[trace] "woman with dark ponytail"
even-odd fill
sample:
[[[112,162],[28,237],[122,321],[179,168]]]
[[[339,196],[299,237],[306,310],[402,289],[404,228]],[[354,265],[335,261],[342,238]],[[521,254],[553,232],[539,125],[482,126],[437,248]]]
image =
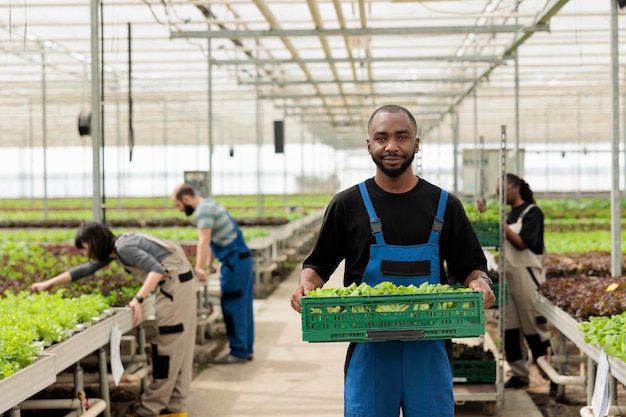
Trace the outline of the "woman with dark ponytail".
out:
[[[507,181],[507,185],[519,186],[520,196],[524,202],[536,204],[533,191],[530,188],[529,184],[524,180],[515,174],[507,173],[506,176]]]
[[[528,347],[532,353],[533,363],[539,357],[545,355],[550,345],[550,332],[546,324],[546,319],[538,314],[534,307],[534,299],[537,289],[545,280],[543,261],[545,255],[544,236],[544,216],[542,211],[536,204],[533,192],[528,183],[516,175],[507,172],[505,185],[506,203],[512,208],[506,217],[505,238],[505,262],[509,296],[505,312],[505,355],[511,369],[511,377],[505,382],[505,388],[523,388],[529,385],[529,373],[527,353]],[[550,383],[550,395],[556,395],[558,388],[556,384]]]

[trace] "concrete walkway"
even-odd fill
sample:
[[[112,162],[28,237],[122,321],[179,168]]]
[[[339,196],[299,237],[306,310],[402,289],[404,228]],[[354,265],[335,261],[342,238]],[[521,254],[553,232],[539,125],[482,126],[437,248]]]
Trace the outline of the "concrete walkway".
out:
[[[190,417],[294,417],[308,416],[315,417],[332,416],[339,417],[343,415],[343,367],[347,343],[310,343],[302,341],[300,315],[290,308],[289,299],[298,282],[299,270],[295,270],[266,300],[255,300],[255,314],[256,336],[254,361],[244,364],[211,366],[196,377],[192,384],[188,407]],[[504,403],[496,409],[495,415],[503,417],[541,417],[542,415],[524,390],[505,391]],[[483,404],[479,402],[468,402],[457,406],[456,416],[484,416]],[[341,267],[333,277],[328,285],[341,285]]]

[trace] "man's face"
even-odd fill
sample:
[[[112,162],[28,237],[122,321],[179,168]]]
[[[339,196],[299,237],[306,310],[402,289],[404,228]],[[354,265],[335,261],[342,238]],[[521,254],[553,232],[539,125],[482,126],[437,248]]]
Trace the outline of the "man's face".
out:
[[[398,113],[379,113],[374,116],[368,131],[369,137],[367,141],[369,151],[372,156],[372,160],[383,173],[389,177],[394,178],[398,177],[402,174],[410,167],[419,148],[419,140],[416,136],[416,129],[412,124],[409,118],[405,113],[400,112]]]
[[[190,216],[195,212],[195,208],[185,202],[185,198],[186,196],[181,197],[181,200],[176,199],[173,195],[172,200],[175,206],[179,211],[184,212],[186,216]]]
[[[184,212],[186,216],[190,216],[195,212],[195,208],[189,205],[185,204],[183,204]]]

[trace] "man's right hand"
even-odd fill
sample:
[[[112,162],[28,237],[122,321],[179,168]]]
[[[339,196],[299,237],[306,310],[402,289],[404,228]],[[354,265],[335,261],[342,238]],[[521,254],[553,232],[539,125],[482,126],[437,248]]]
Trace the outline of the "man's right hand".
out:
[[[310,282],[304,282],[303,284],[298,286],[292,295],[290,303],[292,308],[299,313],[301,312],[301,304],[300,300],[307,292],[315,289],[316,288],[314,284]]]
[[[201,282],[206,282],[208,279],[208,275],[205,269],[200,267],[197,267],[197,265],[194,269],[198,278]]]
[[[309,291],[314,290],[323,286],[325,282],[322,279],[312,268],[304,268],[301,273],[300,282],[299,286],[297,287],[292,296],[290,302],[291,307],[297,312],[301,313],[301,298],[306,295]]]

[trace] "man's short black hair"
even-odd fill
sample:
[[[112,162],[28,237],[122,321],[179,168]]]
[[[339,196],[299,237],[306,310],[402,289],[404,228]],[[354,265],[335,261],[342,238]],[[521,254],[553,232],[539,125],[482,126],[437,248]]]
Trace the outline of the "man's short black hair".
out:
[[[415,118],[409,110],[404,107],[397,105],[390,104],[388,105],[384,105],[376,109],[371,115],[368,122],[368,132],[371,125],[372,120],[376,114],[381,113],[405,113],[409,118],[417,133],[417,123]]]

